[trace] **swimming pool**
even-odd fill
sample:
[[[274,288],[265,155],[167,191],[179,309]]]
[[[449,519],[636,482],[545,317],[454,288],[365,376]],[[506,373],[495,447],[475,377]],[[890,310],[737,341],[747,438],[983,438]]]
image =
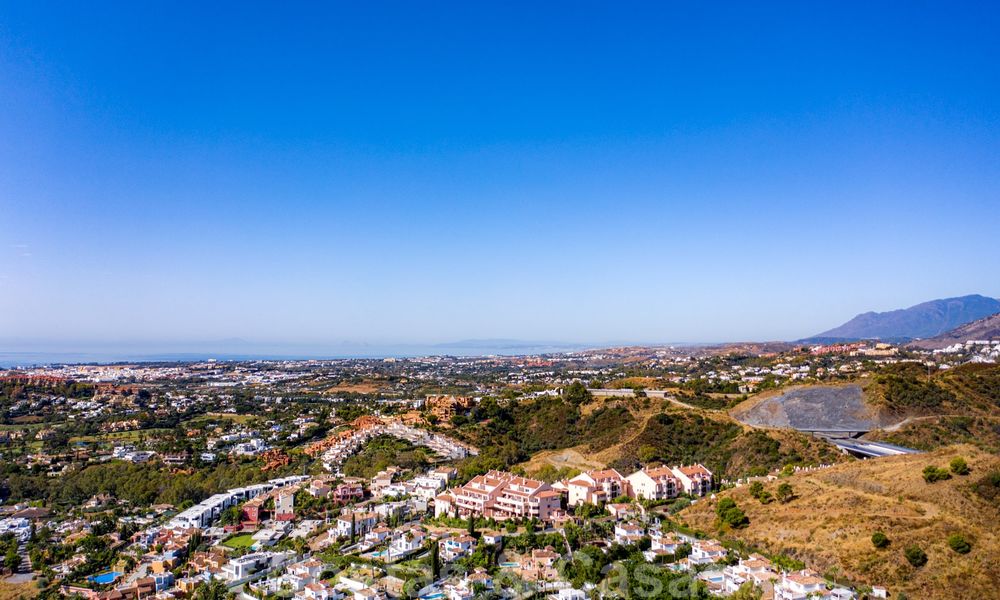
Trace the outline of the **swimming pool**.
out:
[[[94,583],[101,584],[105,584],[112,583],[122,575],[122,573],[117,571],[110,571],[98,575],[92,576],[88,579]]]
[[[445,597],[445,594],[441,592],[437,592],[432,594],[426,595],[421,597],[421,600],[437,600]]]
[[[507,568],[516,568],[520,566],[517,562],[500,562],[499,566]]]

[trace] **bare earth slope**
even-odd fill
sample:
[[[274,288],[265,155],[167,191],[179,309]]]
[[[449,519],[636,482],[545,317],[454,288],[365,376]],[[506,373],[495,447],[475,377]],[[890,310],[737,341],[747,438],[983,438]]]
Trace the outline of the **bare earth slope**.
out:
[[[857,384],[844,385],[800,386],[789,388],[778,393],[752,399],[731,410],[731,416],[744,423],[758,427],[778,427],[812,431],[823,430],[869,430],[886,425],[876,412],[865,402],[862,387]]]
[[[789,481],[797,497],[787,504],[775,502],[765,505],[750,497],[746,486],[721,493],[734,498],[750,519],[749,527],[729,534],[774,553],[784,553],[804,561],[821,572],[834,572],[858,584],[887,585],[892,593],[904,591],[909,598],[937,598],[970,599],[995,598],[1000,587],[1000,509],[996,498],[976,491],[976,483],[988,480],[987,473],[1000,469],[1000,458],[969,446],[954,446],[926,454],[908,455],[848,463],[821,470],[799,473],[781,481]],[[965,456],[972,468],[972,474],[930,484],[923,481],[922,468],[931,463],[944,468],[955,455]],[[694,504],[680,514],[689,525],[707,532],[715,530],[715,499]],[[928,554],[928,563],[922,568],[912,567],[903,557],[903,549],[912,544],[917,544]],[[950,549],[946,541],[952,533],[961,533],[973,545],[970,554],[959,554]],[[873,531],[881,530],[892,540],[888,549],[876,550],[870,540]],[[766,487],[773,494],[779,482],[770,482]]]

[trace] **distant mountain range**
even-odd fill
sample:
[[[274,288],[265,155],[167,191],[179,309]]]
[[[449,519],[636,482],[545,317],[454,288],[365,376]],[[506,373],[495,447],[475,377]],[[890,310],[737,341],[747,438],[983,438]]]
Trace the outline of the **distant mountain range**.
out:
[[[867,339],[877,339],[896,342],[935,337],[972,322],[1000,313],[1000,300],[979,295],[969,295],[960,297],[934,300],[903,309],[879,313],[871,312],[860,314],[842,325],[801,341],[819,343]]]
[[[941,335],[912,342],[910,346],[929,350],[943,348],[958,343],[962,343],[972,340],[991,340],[1000,339],[1000,313],[965,324]]]

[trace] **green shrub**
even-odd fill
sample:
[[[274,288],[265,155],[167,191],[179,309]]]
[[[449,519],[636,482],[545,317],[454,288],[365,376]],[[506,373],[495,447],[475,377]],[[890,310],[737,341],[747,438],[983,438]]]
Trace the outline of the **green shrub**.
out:
[[[907,561],[913,566],[918,568],[924,566],[927,562],[927,555],[918,545],[910,545],[904,551],[904,555]]]
[[[947,541],[950,548],[957,553],[962,554],[968,554],[971,550],[971,544],[969,544],[961,534],[956,533],[949,536]]]
[[[716,508],[717,515],[721,523],[728,525],[732,528],[737,529],[745,527],[749,524],[749,520],[745,513],[738,507],[734,500],[728,497],[720,500]]]
[[[884,533],[880,531],[876,531],[871,537],[871,541],[874,547],[881,549],[886,547],[890,544],[890,540]]]
[[[785,503],[789,502],[794,496],[794,492],[792,487],[788,482],[783,482],[778,486],[777,491],[777,497],[780,502]]]
[[[951,472],[960,475],[964,476],[969,474],[970,470],[966,461],[963,457],[955,457],[950,463],[950,468]]]
[[[973,489],[977,495],[990,502],[1000,504],[1000,470],[994,470],[989,472],[974,484]]]
[[[931,465],[927,465],[923,470],[923,478],[928,483],[933,483],[938,481],[950,479],[951,475],[947,470]]]

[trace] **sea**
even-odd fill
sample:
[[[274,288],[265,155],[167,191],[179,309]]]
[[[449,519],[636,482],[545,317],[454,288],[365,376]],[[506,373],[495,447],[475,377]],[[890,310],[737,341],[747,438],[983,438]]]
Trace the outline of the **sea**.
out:
[[[513,342],[490,343],[473,341],[468,343],[377,345],[354,345],[318,350],[297,351],[293,350],[271,351],[260,349],[241,351],[145,351],[141,349],[46,351],[5,351],[0,348],[0,368],[6,369],[68,364],[104,364],[146,362],[156,363],[169,362],[197,362],[213,359],[219,361],[296,360],[408,358],[434,356],[476,357],[491,356],[516,356],[563,353],[595,346],[580,344]]]

